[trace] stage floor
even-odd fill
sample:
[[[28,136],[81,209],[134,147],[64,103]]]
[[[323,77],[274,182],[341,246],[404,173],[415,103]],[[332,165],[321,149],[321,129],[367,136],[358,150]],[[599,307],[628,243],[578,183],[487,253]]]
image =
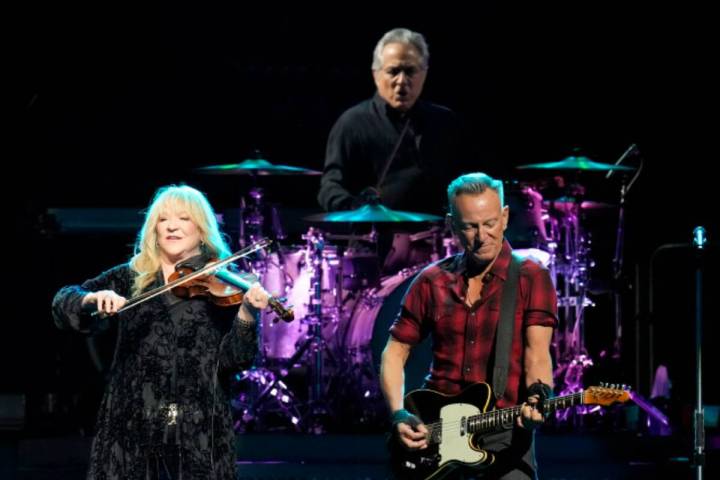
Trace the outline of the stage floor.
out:
[[[669,437],[643,437],[627,432],[616,434],[572,434],[540,433],[537,437],[537,454],[540,467],[540,478],[560,480],[583,479],[599,480],[622,479],[692,478],[687,455],[689,451],[681,439]],[[383,435],[323,435],[247,434],[238,437],[238,479],[268,479],[279,480],[316,479],[380,479],[391,478],[386,462],[386,454]],[[15,439],[5,436],[0,446],[0,479],[5,480],[84,480],[91,439],[78,436],[63,436],[51,438],[25,438]],[[717,478],[719,450],[709,450],[705,478]]]

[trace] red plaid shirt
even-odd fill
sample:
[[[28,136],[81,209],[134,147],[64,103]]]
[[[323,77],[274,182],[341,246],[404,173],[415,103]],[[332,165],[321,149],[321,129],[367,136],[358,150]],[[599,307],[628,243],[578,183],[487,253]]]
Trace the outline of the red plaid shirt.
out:
[[[472,383],[490,381],[492,357],[503,287],[511,258],[511,247],[506,240],[497,259],[484,279],[480,301],[471,307],[466,306],[467,279],[465,275],[465,260],[463,254],[448,258],[429,266],[420,273],[406,294],[401,314],[390,329],[390,333],[398,341],[414,345],[430,334],[433,340],[433,364],[426,382],[426,387],[453,395]],[[525,343],[525,327],[533,325],[555,327],[557,323],[557,303],[556,292],[547,269],[533,260],[525,259],[521,264],[514,330],[506,391],[497,403],[498,409],[518,404],[518,394],[523,373],[523,354]]]

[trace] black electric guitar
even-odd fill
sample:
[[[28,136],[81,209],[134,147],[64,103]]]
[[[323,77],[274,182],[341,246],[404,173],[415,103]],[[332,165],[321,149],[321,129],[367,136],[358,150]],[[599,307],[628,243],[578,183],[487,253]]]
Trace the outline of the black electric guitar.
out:
[[[482,436],[486,434],[512,428],[521,410],[521,405],[493,411],[494,399],[490,385],[478,382],[456,395],[446,395],[427,389],[414,390],[406,396],[404,402],[405,408],[420,418],[429,431],[429,446],[425,449],[411,452],[405,449],[395,437],[390,440],[391,461],[394,473],[400,478],[439,480],[458,468],[481,470],[492,465],[495,459],[493,454],[479,447]],[[628,402],[631,394],[623,388],[612,386],[595,386],[574,394],[545,400],[543,408],[546,414],[578,405],[609,405]]]

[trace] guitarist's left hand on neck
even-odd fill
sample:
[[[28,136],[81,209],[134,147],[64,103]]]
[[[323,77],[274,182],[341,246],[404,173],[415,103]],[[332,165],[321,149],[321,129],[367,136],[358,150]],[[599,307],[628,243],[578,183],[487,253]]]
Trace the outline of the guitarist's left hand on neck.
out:
[[[532,430],[538,427],[544,423],[544,416],[540,409],[539,396],[537,395],[530,395],[526,402],[522,404],[521,414],[517,419],[517,424],[519,427]]]

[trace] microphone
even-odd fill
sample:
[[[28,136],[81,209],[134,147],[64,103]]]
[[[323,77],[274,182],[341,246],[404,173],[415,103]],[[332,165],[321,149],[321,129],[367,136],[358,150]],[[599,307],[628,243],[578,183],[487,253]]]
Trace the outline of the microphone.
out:
[[[707,242],[706,229],[701,226],[697,226],[693,231],[693,247],[699,250],[703,250]]]
[[[636,144],[632,143],[628,148],[620,157],[615,163],[614,165],[618,165],[622,163],[628,156],[634,153],[639,153],[639,151]],[[609,170],[607,174],[606,175],[606,179],[609,179],[610,177],[614,172],[614,170]]]

